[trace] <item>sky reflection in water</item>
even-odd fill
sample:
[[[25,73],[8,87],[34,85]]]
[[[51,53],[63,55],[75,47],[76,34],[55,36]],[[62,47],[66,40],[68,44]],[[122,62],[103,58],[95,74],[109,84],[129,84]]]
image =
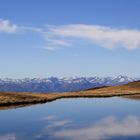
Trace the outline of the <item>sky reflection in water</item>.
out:
[[[140,139],[140,112],[139,108],[140,104],[140,101],[124,99],[120,98],[107,98],[103,99],[63,99],[59,100],[49,103],[41,105],[37,105],[29,107],[22,108],[3,111],[0,111],[0,140],[47,140],[105,140],[117,140],[119,139],[136,140]]]

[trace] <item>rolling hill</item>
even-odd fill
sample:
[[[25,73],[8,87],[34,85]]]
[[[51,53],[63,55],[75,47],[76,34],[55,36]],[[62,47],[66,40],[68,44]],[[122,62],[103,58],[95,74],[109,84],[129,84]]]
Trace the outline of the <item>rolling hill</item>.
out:
[[[39,103],[43,103],[52,101],[57,99],[64,98],[70,98],[91,97],[106,97],[121,96],[129,98],[133,98],[138,99],[140,98],[140,81],[135,81],[137,82],[132,82],[127,84],[115,86],[106,87],[96,88],[89,89],[85,91],[73,92],[56,93],[50,94],[46,94],[48,93],[42,94],[36,93],[36,94],[24,92],[0,92],[0,106],[6,106],[9,108],[10,106],[14,106],[14,107],[18,106],[34,104]]]

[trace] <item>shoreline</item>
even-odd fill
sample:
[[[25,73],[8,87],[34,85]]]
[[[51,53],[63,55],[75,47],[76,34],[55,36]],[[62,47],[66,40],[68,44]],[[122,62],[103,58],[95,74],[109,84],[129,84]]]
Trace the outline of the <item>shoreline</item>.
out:
[[[118,92],[110,93],[102,93],[96,92],[98,93],[91,91],[93,92],[84,91],[80,91],[82,92],[74,92],[50,94],[46,93],[47,94],[31,93],[20,93],[0,92],[0,110],[22,107],[38,104],[41,104],[54,101],[59,99],[68,98],[101,98],[118,97],[123,97],[135,99],[140,99],[140,92],[133,92],[127,93],[129,92],[122,93]]]

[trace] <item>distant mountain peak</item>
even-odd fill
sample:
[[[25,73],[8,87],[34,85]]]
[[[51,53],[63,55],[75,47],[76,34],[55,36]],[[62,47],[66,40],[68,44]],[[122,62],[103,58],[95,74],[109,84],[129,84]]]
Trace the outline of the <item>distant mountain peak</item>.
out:
[[[120,76],[112,77],[103,77],[105,78],[97,77],[64,77],[60,78],[56,77],[40,78],[32,78],[16,79],[12,79],[8,78],[0,79],[0,91],[13,92],[61,92],[74,91],[85,90],[91,88],[99,87],[104,86],[111,86],[124,84],[135,81],[140,80],[139,78],[133,78],[125,76],[119,75]]]

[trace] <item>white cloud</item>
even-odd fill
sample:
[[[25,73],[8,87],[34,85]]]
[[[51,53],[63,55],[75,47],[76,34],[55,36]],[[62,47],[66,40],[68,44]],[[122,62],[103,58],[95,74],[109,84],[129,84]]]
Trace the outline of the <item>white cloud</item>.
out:
[[[125,48],[130,50],[140,48],[140,30],[134,29],[126,29],[114,28],[107,26],[94,25],[78,24],[59,25],[55,26],[51,25],[48,25],[44,27],[18,26],[17,25],[12,23],[8,20],[0,19],[0,33],[15,33],[19,31],[23,33],[27,34],[30,32],[39,33],[45,41],[43,48],[42,46],[41,48],[53,51],[58,49],[61,47],[63,47],[76,46],[82,42],[82,40],[87,41],[87,43],[96,44],[97,44],[102,47],[109,49],[118,48],[120,47]]]
[[[74,24],[69,24],[71,25],[50,26],[47,26],[47,31],[42,33],[46,34],[46,38],[49,38],[49,45],[52,44],[54,44],[51,46],[55,46],[59,45],[63,46],[74,45],[74,41],[73,40],[73,45],[72,43],[69,43],[68,39],[70,38],[74,40],[77,39],[77,38],[85,39],[87,40],[87,42],[95,43],[105,48],[111,49],[114,48],[122,47],[128,49],[136,49],[140,47],[140,30],[130,29],[120,29],[103,26],[95,25]]]
[[[69,46],[71,45],[67,42],[62,40],[57,40],[53,39],[55,40],[51,39],[45,39],[46,41],[46,46],[43,46],[40,48],[45,49],[50,51],[54,51],[60,49],[60,47],[65,46]]]
[[[44,47],[40,47],[40,48],[50,51],[54,51],[58,49],[57,47],[53,46],[42,46]]]
[[[10,22],[11,21],[7,20],[0,19],[0,32],[7,33],[16,33],[17,31],[17,25],[15,24],[10,23]]]

